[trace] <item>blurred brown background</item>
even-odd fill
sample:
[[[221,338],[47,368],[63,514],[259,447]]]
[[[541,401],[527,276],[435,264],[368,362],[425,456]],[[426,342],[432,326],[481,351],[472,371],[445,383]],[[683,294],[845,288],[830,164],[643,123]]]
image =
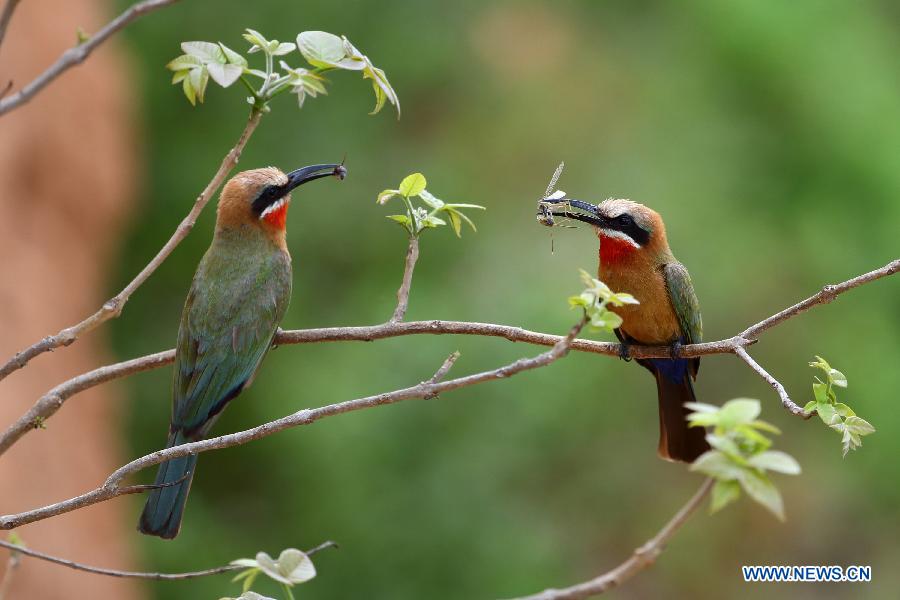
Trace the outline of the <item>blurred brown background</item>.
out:
[[[103,301],[108,274],[121,244],[124,222],[135,206],[137,149],[135,142],[133,94],[115,43],[59,79],[27,105],[2,117],[0,128],[0,257],[0,332],[0,355],[7,357],[44,336],[53,333],[93,312]],[[0,462],[0,509],[5,513],[25,510],[83,492],[101,481],[127,457],[117,422],[125,401],[120,387],[106,386],[88,391],[62,410],[45,432],[35,432],[11,449]],[[0,52],[0,78],[13,80],[16,89],[45,69],[74,41],[76,24],[92,32],[111,18],[111,4],[93,0],[26,0],[18,7]],[[92,564],[134,568],[132,547],[127,541],[132,529],[119,502],[107,504],[22,528],[17,532],[29,544],[42,551]],[[54,383],[111,360],[105,331],[78,341],[78,346],[36,359],[31,367],[10,375],[0,387],[0,421],[10,424]],[[8,598],[48,599],[141,598],[135,581],[100,577],[87,581],[83,573],[26,559],[15,574]]]

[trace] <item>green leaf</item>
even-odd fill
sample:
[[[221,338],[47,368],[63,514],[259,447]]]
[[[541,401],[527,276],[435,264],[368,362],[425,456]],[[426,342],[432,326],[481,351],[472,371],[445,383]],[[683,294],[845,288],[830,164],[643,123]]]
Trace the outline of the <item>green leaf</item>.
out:
[[[687,402],[683,404],[687,408],[695,412],[700,413],[716,413],[719,411],[719,407],[711,404],[696,402]]]
[[[453,211],[448,211],[447,213],[452,227],[457,237],[460,238],[461,236],[461,220],[459,214]]]
[[[181,43],[181,48],[186,54],[197,58],[204,63],[212,62],[225,63],[225,56],[218,44],[210,42],[200,41],[190,41]]]
[[[235,51],[232,50],[220,42],[218,44],[225,58],[227,63],[237,65],[246,68],[248,65],[247,59],[243,56]]]
[[[471,219],[466,215],[455,208],[456,205],[449,205],[445,206],[446,213],[447,212],[456,216],[467,223],[473,231],[477,232],[477,228]]]
[[[410,223],[410,218],[406,215],[390,215],[385,218],[393,220],[407,227]]]
[[[167,69],[175,71],[188,70],[202,65],[201,60],[197,57],[185,54],[178,57],[169,62],[166,66]]]
[[[297,37],[297,47],[306,60],[312,65],[319,68],[337,67],[347,56],[343,41],[340,37],[323,31],[307,31],[300,33]]]
[[[809,401],[805,406],[804,404],[803,410],[806,412],[810,412],[816,408],[817,402],[816,400],[811,400],[813,401]]]
[[[738,480],[746,493],[757,502],[766,508],[780,520],[785,520],[783,500],[778,489],[766,475],[749,469],[743,471],[743,476]]]
[[[408,197],[419,195],[426,187],[426,180],[423,174],[417,172],[409,175],[403,179],[399,187],[399,190],[402,195]]]
[[[376,202],[383,205],[392,198],[401,193],[399,190],[391,189],[387,189],[379,193],[376,199]]]
[[[749,465],[765,471],[766,470],[776,471],[782,473],[796,475],[801,472],[801,468],[798,462],[792,457],[786,453],[781,451],[766,451],[749,458],[748,463]]]
[[[286,42],[282,42],[277,44],[274,48],[271,53],[274,56],[280,56],[288,54],[296,49],[296,45],[292,43]]]
[[[182,85],[183,91],[190,103],[194,106],[196,105],[196,92],[192,84],[192,79],[189,75],[182,79]],[[187,72],[187,75],[191,74],[196,70],[192,70]]]
[[[266,552],[257,553],[256,560],[264,574],[275,581],[290,586],[307,581],[315,577],[316,571],[312,562],[306,553],[294,548],[289,548],[282,551],[277,560],[272,559]]]
[[[813,383],[812,388],[813,386],[814,395],[816,402],[821,403],[828,403],[827,388],[827,384],[821,383]]]
[[[835,410],[840,416],[845,417],[849,417],[856,416],[854,411],[847,405],[843,403],[836,403],[833,405]]]
[[[439,226],[446,225],[445,221],[437,217],[432,215],[427,215],[422,221],[423,227],[428,228],[434,228]]]
[[[594,328],[609,331],[611,331],[621,326],[623,321],[622,317],[610,311],[603,310],[591,315],[589,322],[589,325]]]
[[[743,459],[741,456],[741,452],[736,442],[732,439],[725,436],[713,434],[707,434],[706,439],[711,447],[724,453],[737,462],[743,464]]]
[[[862,436],[863,435],[868,435],[875,432],[875,428],[867,421],[857,416],[850,416],[845,419],[845,424],[848,430],[855,434]]]
[[[445,203],[441,200],[437,198],[432,194],[425,189],[424,189],[419,192],[418,196],[427,204],[434,209],[440,209],[444,207]]]
[[[754,399],[740,398],[727,401],[720,409],[720,425],[727,430],[739,424],[746,424],[755,420],[759,415],[761,411],[761,406],[759,401]]]
[[[828,372],[828,376],[833,384],[839,387],[846,388],[848,384],[846,376],[841,372],[835,369],[831,368]]]
[[[243,72],[243,67],[236,65],[230,64],[208,63],[207,68],[210,77],[218,84],[224,88],[227,88],[240,78]]]
[[[699,413],[695,412],[688,415],[689,426],[709,427],[717,425],[719,421],[719,417],[718,413]]]
[[[827,425],[831,425],[837,421],[840,421],[840,417],[837,414],[834,406],[826,401],[826,402],[819,401],[816,406],[816,410],[822,421]]]
[[[712,490],[711,507],[711,512],[717,512],[732,502],[739,498],[741,488],[739,482],[732,480],[717,480],[714,485]]]
[[[690,466],[690,470],[704,473],[717,479],[724,480],[732,480],[739,479],[745,470],[739,465],[732,460],[725,454],[717,450],[709,450],[696,459]]]
[[[264,36],[257,31],[248,28],[243,36],[243,38],[252,44],[251,48],[249,50],[250,53],[261,51],[266,51],[271,43]]]
[[[765,421],[759,420],[755,420],[749,424],[750,427],[778,435],[781,434],[781,430],[775,426]]]

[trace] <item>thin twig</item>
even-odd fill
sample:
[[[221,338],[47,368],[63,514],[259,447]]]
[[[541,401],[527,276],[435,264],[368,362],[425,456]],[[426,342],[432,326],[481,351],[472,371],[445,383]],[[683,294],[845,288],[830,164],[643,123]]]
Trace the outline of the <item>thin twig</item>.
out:
[[[0,581],[0,600],[5,600],[8,596],[15,573],[17,570],[21,561],[21,548],[14,544],[0,540],[3,545],[13,546],[16,549],[11,549],[10,555],[7,564],[2,581]]]
[[[203,570],[177,573],[141,572],[112,569],[92,566],[61,558],[8,542],[0,540],[0,546],[9,549],[14,553],[18,553],[78,570],[96,574],[122,578],[133,578],[155,580],[181,580],[215,575],[247,568],[236,565],[227,565]],[[333,542],[327,541],[305,552],[308,556],[326,548],[338,546]]]
[[[404,269],[401,285],[397,292],[397,304],[389,323],[397,323],[402,321],[407,311],[409,300],[409,296],[414,269],[419,256],[419,242],[417,237],[411,236],[409,240]]]
[[[829,303],[842,293],[884,277],[897,273],[900,269],[900,259],[896,259],[883,267],[863,274],[838,284],[826,285],[816,294],[748,328],[740,335],[745,338],[754,339],[761,333],[817,305]]]
[[[679,510],[654,537],[633,552],[629,558],[613,569],[586,582],[561,589],[548,589],[536,594],[518,598],[514,600],[579,600],[601,594],[622,584],[653,563],[662,552],[670,539],[687,521],[702,503],[712,488],[714,480],[710,478],[705,480],[697,492]]]
[[[784,408],[794,415],[807,419],[811,417],[813,413],[805,411],[791,400],[786,390],[782,384],[772,376],[750,356],[744,348],[735,348],[735,354],[744,361],[747,365],[764,379],[773,388],[780,398]]]
[[[475,322],[431,320],[427,321],[389,322],[380,325],[279,331],[275,339],[276,345],[347,341],[369,341],[417,334],[448,335],[471,335],[503,338],[515,342],[551,346],[562,340],[560,336],[532,331],[518,327]],[[43,395],[30,410],[0,435],[0,455],[24,435],[37,427],[58,410],[66,400],[75,394],[108,381],[170,364],[174,359],[174,349],[99,368],[62,383]],[[745,361],[738,351],[755,343],[757,339],[747,337],[748,332],[759,335],[758,324],[750,327],[742,334],[714,342],[686,345],[679,350],[679,355],[686,358],[716,354],[736,353]],[[896,260],[884,267],[831,287],[838,291],[829,293],[838,294],[863,284],[897,272],[900,260]],[[581,339],[574,339],[571,344],[572,350],[613,356],[620,356],[620,344]],[[764,330],[775,326],[808,309],[812,300],[819,297],[819,303],[827,302],[821,292],[795,305],[792,313],[780,312],[760,322],[769,324]],[[633,346],[628,349],[632,358],[667,358],[672,354],[669,346]],[[780,383],[769,375],[760,373],[775,389],[787,409],[806,419],[810,414],[796,410]],[[750,366],[758,373],[757,367],[762,368],[751,359]]]
[[[167,258],[192,229],[198,216],[239,160],[241,154],[250,137],[258,125],[262,115],[260,111],[253,110],[236,144],[224,158],[215,174],[198,197],[188,214],[179,225],[173,234],[157,254],[124,289],[106,303],[96,312],[79,323],[64,329],[54,335],[49,336],[16,354],[0,368],[0,381],[16,370],[22,368],[32,359],[41,354],[72,343],[82,334],[91,331],[106,321],[119,316],[131,296]]]
[[[0,101],[0,116],[30,100],[46,86],[70,68],[81,63],[99,46],[111,36],[139,17],[160,8],[173,4],[179,0],[145,0],[130,7],[86,41],[66,50],[55,63],[33,80],[13,95]],[[6,17],[7,8],[11,16],[10,4],[15,4],[17,0],[13,0],[5,6],[3,16]],[[6,23],[0,23],[5,28]]]
[[[15,10],[20,1],[21,0],[7,0],[0,14],[0,45],[1,47],[4,40],[7,28]],[[0,599],[2,599],[2,594],[0,594]]]
[[[128,487],[120,485],[127,477],[146,468],[174,458],[241,445],[295,427],[308,425],[327,417],[407,400],[433,398],[445,392],[490,381],[504,379],[525,371],[547,366],[566,355],[569,351],[572,342],[584,326],[583,318],[570,332],[549,350],[530,358],[522,358],[499,368],[440,382],[425,381],[414,386],[390,392],[342,402],[314,409],[305,409],[284,417],[247,430],[159,450],[132,461],[112,473],[102,485],[84,494],[46,506],[16,514],[0,516],[0,529],[11,529],[99,503],[130,492]],[[451,359],[447,359],[436,374],[440,373]]]

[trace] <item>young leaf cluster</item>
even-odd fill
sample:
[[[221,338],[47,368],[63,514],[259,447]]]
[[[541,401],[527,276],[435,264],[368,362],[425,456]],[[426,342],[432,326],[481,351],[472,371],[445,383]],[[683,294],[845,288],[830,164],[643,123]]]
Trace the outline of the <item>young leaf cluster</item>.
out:
[[[204,101],[206,89],[211,80],[225,89],[240,80],[252,95],[246,99],[256,110],[269,111],[268,102],[278,94],[289,92],[297,95],[298,105],[302,107],[306,98],[327,93],[324,73],[335,70],[361,71],[364,79],[372,80],[376,103],[371,115],[379,112],[387,101],[396,107],[399,118],[400,111],[399,100],[382,69],[378,68],[345,37],[319,31],[300,32],[295,43],[267,39],[257,31],[248,28],[242,37],[251,44],[247,54],[262,53],[265,61],[264,69],[250,68],[248,60],[242,55],[219,42],[191,41],[180,44],[184,54],[168,63],[167,69],[174,71],[173,84],[181,83],[184,94],[192,105]],[[298,50],[311,68],[290,66],[283,58]],[[258,78],[262,82],[255,86],[248,77]],[[280,69],[276,71],[276,56]]]
[[[784,507],[780,491],[769,478],[768,471],[794,475],[801,473],[800,466],[794,458],[782,451],[770,450],[772,441],[761,432],[780,434],[779,430],[771,424],[758,419],[761,409],[758,399],[732,399],[720,407],[702,403],[686,403],[685,406],[693,411],[687,418],[691,426],[712,427],[706,438],[712,448],[697,458],[691,466],[691,470],[705,473],[716,480],[712,492],[711,511],[716,512],[740,497],[741,490],[780,519],[784,521]]]
[[[425,229],[440,227],[448,223],[442,217],[446,217],[454,231],[457,237],[461,237],[462,225],[463,220],[475,231],[477,230],[472,220],[461,209],[473,209],[486,210],[483,206],[473,204],[457,203],[447,203],[434,196],[426,189],[427,181],[423,174],[416,172],[405,177],[397,189],[387,189],[378,194],[376,200],[377,204],[384,204],[395,197],[399,197],[404,203],[407,214],[391,215],[387,217],[405,228],[410,237],[417,237]],[[413,202],[413,198],[417,198],[426,206],[416,206]]]
[[[592,329],[611,332],[622,324],[622,317],[608,309],[609,305],[620,307],[629,304],[639,304],[638,300],[628,293],[615,293],[603,282],[591,276],[587,271],[580,269],[580,275],[585,288],[579,295],[569,297],[568,301],[571,308],[581,307],[589,319],[588,324]]]
[[[808,412],[815,410],[824,423],[842,435],[842,451],[844,457],[851,450],[855,450],[862,445],[861,437],[872,433],[876,430],[869,422],[857,416],[853,410],[845,403],[837,402],[835,387],[846,388],[848,384],[846,376],[841,372],[831,367],[829,363],[820,356],[816,356],[816,361],[808,363],[811,367],[822,370],[824,374],[825,382],[816,375],[813,390],[815,399],[805,405],[804,410]]]
[[[310,580],[315,577],[316,573],[315,567],[307,554],[295,548],[289,548],[282,551],[277,560],[264,552],[259,552],[254,559],[240,559],[230,562],[231,565],[248,567],[233,578],[235,582],[243,580],[241,597],[235,598],[224,598],[220,600],[257,600],[266,598],[249,590],[261,573],[280,584],[284,590],[288,599],[293,600],[293,594],[291,590],[293,586]]]

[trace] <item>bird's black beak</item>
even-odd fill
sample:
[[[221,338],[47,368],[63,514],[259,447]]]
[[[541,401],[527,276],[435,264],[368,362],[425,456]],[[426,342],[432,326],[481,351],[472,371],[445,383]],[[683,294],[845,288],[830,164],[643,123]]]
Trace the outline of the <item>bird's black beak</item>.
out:
[[[541,202],[542,208],[546,207],[552,217],[562,217],[577,220],[598,227],[604,227],[607,223],[607,219],[600,212],[597,206],[593,204],[574,199],[563,198],[558,200],[545,200]],[[557,204],[562,206],[563,210],[557,211],[553,211],[551,207]]]
[[[297,169],[287,174],[288,182],[283,188],[283,194],[285,195],[297,187],[307,182],[326,177],[332,176],[342,180],[347,176],[347,170],[342,163],[340,164],[321,164],[308,166]]]

